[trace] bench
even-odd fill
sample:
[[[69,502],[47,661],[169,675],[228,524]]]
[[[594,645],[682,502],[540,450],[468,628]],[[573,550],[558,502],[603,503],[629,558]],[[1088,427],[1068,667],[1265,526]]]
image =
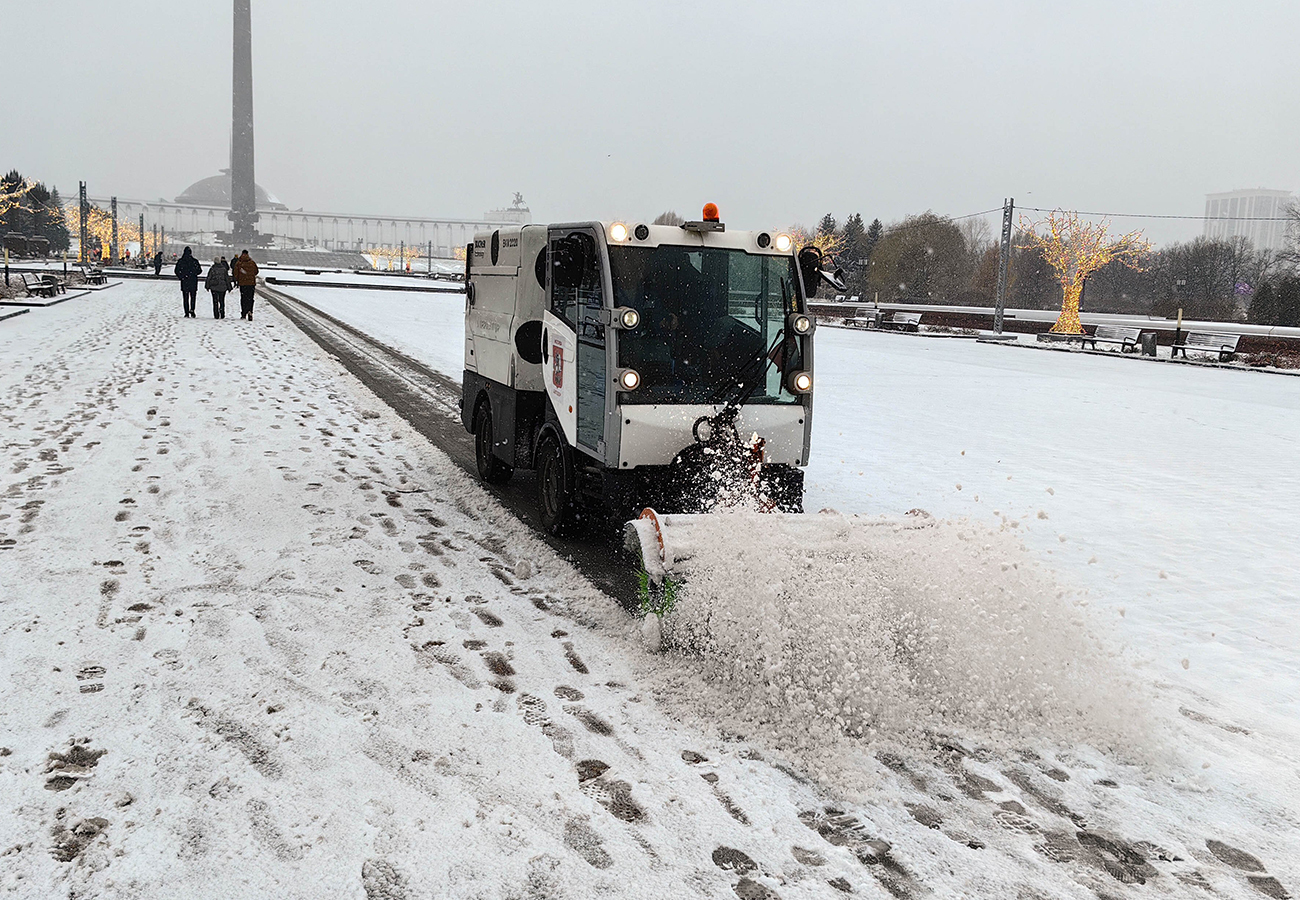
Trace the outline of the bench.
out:
[[[87,266],[81,268],[87,284],[107,284],[107,278],[102,268],[94,268]]]
[[[64,280],[53,274],[46,273],[41,276],[43,281],[47,284],[52,286],[56,289],[56,293],[67,293],[67,285]]]
[[[873,329],[879,327],[880,319],[880,310],[864,309],[858,311],[856,315],[850,317],[846,317],[843,321],[846,327],[865,329]]]
[[[1185,360],[1187,348],[1207,353],[1217,353],[1221,362],[1230,360],[1235,354],[1240,336],[1226,334],[1189,332],[1180,344],[1174,344],[1171,357],[1176,357],[1181,349]]]
[[[894,329],[902,331],[919,331],[922,313],[894,312],[880,322],[880,327]]]
[[[42,296],[52,298],[58,293],[58,285],[49,283],[41,275],[22,273],[21,277],[28,296]]]
[[[1081,343],[1090,343],[1095,351],[1097,342],[1119,344],[1122,352],[1137,352],[1141,329],[1137,327],[1098,325],[1093,334],[1081,336]]]

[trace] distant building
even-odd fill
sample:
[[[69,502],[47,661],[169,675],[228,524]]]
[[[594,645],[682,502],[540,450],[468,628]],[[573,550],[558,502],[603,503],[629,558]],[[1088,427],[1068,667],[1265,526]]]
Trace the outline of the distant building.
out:
[[[224,206],[228,208],[231,202],[232,180],[229,169],[223,169],[221,174],[203,179],[191,185],[174,199],[176,204],[190,206]],[[287,211],[288,207],[260,185],[255,185],[256,210],[278,210]]]
[[[1226,238],[1241,236],[1248,238],[1257,250],[1279,250],[1283,248],[1287,224],[1284,220],[1290,206],[1296,199],[1292,193],[1279,190],[1257,189],[1206,194],[1204,236],[1210,238]]]
[[[293,210],[261,186],[255,186],[259,231],[272,238],[277,249],[316,248],[332,251],[363,251],[380,247],[429,247],[436,257],[450,258],[472,240],[476,232],[504,226],[531,223],[531,212],[518,194],[508,208],[488,211],[483,218],[439,218]],[[133,222],[143,215],[148,229],[159,225],[174,239],[204,243],[216,241],[215,236],[229,227],[231,176],[222,174],[194,183],[171,202],[160,199],[155,202],[118,198],[120,218]],[[107,209],[110,198],[91,196],[90,201]]]

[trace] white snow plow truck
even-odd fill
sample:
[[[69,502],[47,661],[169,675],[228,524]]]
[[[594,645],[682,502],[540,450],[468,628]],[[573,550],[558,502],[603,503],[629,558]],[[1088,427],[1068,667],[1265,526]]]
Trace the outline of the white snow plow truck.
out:
[[[506,227],[478,234],[467,250],[462,422],[474,436],[478,471],[486,482],[504,483],[516,468],[535,470],[541,525],[553,534],[580,520],[618,525],[649,507],[671,514],[710,512],[722,504],[788,512],[802,512],[803,472],[809,453],[813,389],[813,320],[806,308],[820,278],[843,288],[837,273],[823,273],[823,257],[815,247],[795,248],[791,235],[774,231],[727,231],[710,203],[702,220],[676,225],[602,222]]]

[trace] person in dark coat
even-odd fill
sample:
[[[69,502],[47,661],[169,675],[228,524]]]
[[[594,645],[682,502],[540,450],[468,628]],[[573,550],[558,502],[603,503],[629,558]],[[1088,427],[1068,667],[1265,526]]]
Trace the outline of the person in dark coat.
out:
[[[180,280],[185,310],[185,317],[195,318],[195,306],[199,277],[201,273],[201,263],[193,256],[191,248],[186,246],[174,269],[175,275]]]
[[[245,249],[233,264],[233,273],[240,290],[241,298],[241,318],[251,321],[255,297],[256,281],[259,269],[256,263]]]
[[[153,259],[153,264],[155,276],[159,278],[163,264],[163,255],[161,251],[157,251]]]
[[[230,288],[230,275],[228,265],[224,258],[216,258],[209,269],[204,282],[204,287],[212,294],[213,314],[213,319],[224,319],[225,297]]]

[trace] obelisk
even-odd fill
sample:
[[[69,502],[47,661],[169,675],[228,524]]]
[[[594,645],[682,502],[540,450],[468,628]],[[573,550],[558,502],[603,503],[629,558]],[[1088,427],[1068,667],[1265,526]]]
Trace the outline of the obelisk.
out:
[[[231,151],[231,209],[228,215],[232,222],[231,243],[245,247],[257,244],[259,237],[254,226],[259,218],[256,208],[256,196],[254,166],[254,121],[253,114],[250,0],[234,0],[233,59],[233,108]]]

